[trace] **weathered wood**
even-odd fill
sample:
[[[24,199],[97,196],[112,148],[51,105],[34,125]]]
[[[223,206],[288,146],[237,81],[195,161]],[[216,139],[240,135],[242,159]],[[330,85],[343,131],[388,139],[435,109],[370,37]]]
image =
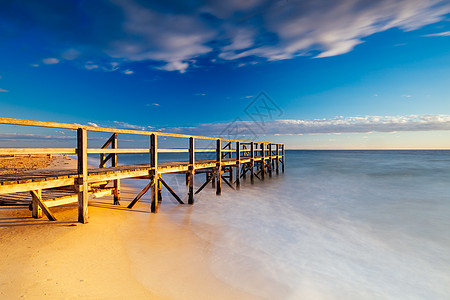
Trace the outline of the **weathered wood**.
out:
[[[251,159],[250,164],[250,174],[251,184],[254,184],[254,173],[255,175],[254,166],[255,168],[254,159],[255,155],[254,150],[254,142],[251,142],[250,155]]]
[[[221,165],[222,160],[222,156],[221,149],[222,151],[221,144],[221,140],[219,139],[217,139],[216,144],[216,173],[215,178],[216,176],[216,195],[221,195],[221,171],[222,163]]]
[[[153,184],[153,180],[150,180],[150,181],[139,193],[130,203],[127,207],[127,208],[131,209],[147,192],[152,186]]]
[[[37,219],[38,218],[42,218],[42,210],[40,207],[38,202],[41,197],[41,190],[36,190],[34,191],[30,191],[30,193],[32,197],[32,217]]]
[[[260,163],[261,175],[261,179],[264,180],[265,178],[265,148],[265,144],[263,143],[261,143],[261,149],[262,149],[261,153],[262,159]]]
[[[176,199],[178,203],[183,204],[185,203],[181,200],[181,199],[172,189],[165,181],[162,177],[159,177],[160,182],[161,182],[166,189],[170,192],[172,196]]]
[[[241,165],[241,155],[240,142],[236,142],[236,173],[236,178],[235,182],[236,190],[239,190],[240,188],[240,183]]]
[[[188,200],[188,204],[192,205],[194,204],[195,186],[195,142],[193,137],[189,138],[189,183]]]
[[[154,167],[153,174],[153,179],[151,187],[151,212],[153,213],[157,213],[159,209],[159,174],[157,168],[158,170],[158,155],[157,136],[156,134],[152,134],[150,140],[150,146],[151,162],[150,164],[153,169]]]
[[[208,176],[205,182],[195,193],[196,194],[197,194],[207,186],[211,181],[214,182],[215,178],[215,174],[210,175],[212,176]]]
[[[282,146],[282,171],[284,174],[285,162],[285,148],[284,144],[280,146]]]
[[[0,148],[0,155],[23,155],[44,154],[75,154],[77,149],[73,148]]]
[[[276,174],[279,174],[279,146],[277,143],[276,148]]]
[[[113,181],[114,192],[113,201],[114,205],[120,205],[120,179],[116,179],[114,180]],[[117,149],[118,147],[118,135],[119,134],[115,133],[111,136],[111,145],[112,149]],[[112,167],[117,167],[118,163],[118,158],[117,153],[110,153],[113,155],[112,158]]]
[[[272,169],[273,163],[272,158],[273,160],[272,153],[272,144],[270,143],[268,144],[269,150],[269,154],[268,167],[268,171],[269,177],[272,177]]]
[[[43,202],[41,197],[41,193],[40,191],[36,191],[32,190],[34,191],[30,191],[33,198],[33,202],[37,202],[37,203],[42,210],[42,211],[47,217],[50,221],[56,221],[56,218],[48,208]]]
[[[221,176],[222,180],[231,188],[234,190],[235,190],[235,189],[229,181],[223,176]]]
[[[87,131],[83,128],[79,128],[77,131],[77,148],[78,170],[78,187],[77,185],[78,193],[78,222],[83,223],[88,223],[88,176],[87,153]]]

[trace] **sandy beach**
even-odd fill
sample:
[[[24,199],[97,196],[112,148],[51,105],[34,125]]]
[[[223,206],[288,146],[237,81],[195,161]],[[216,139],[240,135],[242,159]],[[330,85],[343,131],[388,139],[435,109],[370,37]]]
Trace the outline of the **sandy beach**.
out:
[[[237,289],[216,278],[208,265],[210,242],[204,239],[200,239],[192,232],[188,224],[177,224],[171,221],[167,215],[178,209],[193,209],[194,207],[163,206],[159,214],[150,214],[149,204],[141,201],[131,211],[125,206],[139,192],[128,185],[123,184],[121,206],[112,206],[112,197],[105,197],[91,201],[89,208],[89,223],[84,225],[77,223],[77,209],[75,204],[52,208],[58,220],[52,223],[45,218],[37,220],[32,218],[29,210],[24,207],[0,207],[0,295],[1,299],[125,299],[261,299]],[[76,160],[59,157],[53,161],[49,168],[75,168]]]

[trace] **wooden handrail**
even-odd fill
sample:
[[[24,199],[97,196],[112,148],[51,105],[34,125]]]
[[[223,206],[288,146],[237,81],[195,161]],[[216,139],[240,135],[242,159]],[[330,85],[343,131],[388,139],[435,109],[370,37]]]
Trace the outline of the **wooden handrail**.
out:
[[[213,140],[217,140],[217,137],[200,136],[192,135],[169,133],[146,131],[124,129],[120,129],[101,127],[90,126],[75,124],[52,122],[29,120],[9,118],[0,117],[0,124],[42,127],[65,129],[69,129],[73,130],[84,129],[87,131],[105,132],[116,133],[128,134],[145,135],[151,135],[171,137],[189,138],[192,137],[196,139]],[[229,139],[225,138],[221,138],[222,141],[236,142],[245,143],[257,142],[262,143],[259,141],[252,141]],[[282,145],[282,143],[270,143],[275,145],[277,144]]]

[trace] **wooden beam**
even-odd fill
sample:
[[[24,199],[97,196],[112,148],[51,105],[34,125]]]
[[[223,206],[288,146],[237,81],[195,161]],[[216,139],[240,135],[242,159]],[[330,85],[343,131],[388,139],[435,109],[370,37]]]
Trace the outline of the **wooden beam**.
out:
[[[194,204],[195,186],[195,143],[194,138],[190,137],[189,140],[189,183],[188,200],[188,204],[192,205]]]
[[[221,195],[221,164],[222,156],[221,149],[222,151],[221,144],[221,140],[217,138],[216,143],[216,187],[216,195]]]
[[[215,174],[212,174],[212,175],[208,177],[204,184],[194,193],[197,194],[202,190],[204,190],[202,189],[208,185],[206,184],[210,184],[208,183],[215,180]]]
[[[268,144],[269,150],[269,156],[268,167],[268,171],[269,177],[272,177],[272,163],[273,165],[272,160],[272,144],[270,143]]]
[[[265,176],[265,145],[264,143],[261,143],[261,149],[262,149],[261,153],[262,159],[260,163],[261,173],[261,179],[264,180]]]
[[[241,165],[241,155],[240,146],[240,142],[236,142],[236,176],[236,180],[235,182],[236,190],[239,190],[240,188],[240,183]]]
[[[120,205],[120,179],[114,179],[113,182],[114,191],[113,202],[114,205]],[[117,149],[118,147],[118,135],[117,133],[113,133],[113,134],[110,139],[111,139],[111,145],[112,149]],[[112,167],[117,167],[118,165],[118,158],[117,153],[112,153],[110,155],[112,154]]]
[[[73,148],[0,148],[0,155],[23,155],[44,154],[75,154],[77,149]]]
[[[221,176],[221,178],[228,186],[234,190],[236,189],[232,186],[232,185],[225,177]]]
[[[30,191],[30,193],[32,197],[32,217],[37,219],[38,218],[42,218],[42,210],[40,207],[38,202],[41,197],[41,190],[36,190],[34,191]]]
[[[42,211],[47,217],[50,221],[56,221],[56,219],[55,217],[45,204],[44,204],[42,200],[40,191],[36,191],[34,190],[30,192],[33,198],[33,201],[37,202],[40,207],[42,210]]]
[[[178,203],[183,204],[185,203],[181,200],[181,199],[171,188],[165,181],[161,176],[159,179],[162,184],[171,194],[177,201]]]
[[[152,180],[151,191],[151,212],[153,213],[157,213],[159,209],[159,175],[157,171],[158,165],[158,153],[157,140],[157,136],[156,134],[152,134],[150,140],[150,146],[151,160],[150,164],[153,169],[154,167],[153,182]]]
[[[153,183],[153,180],[150,180],[150,181],[138,195],[133,199],[127,207],[127,208],[131,209],[147,192],[151,187]]]
[[[279,174],[279,146],[277,143],[276,148],[276,174]]]
[[[251,142],[250,155],[251,159],[250,164],[250,174],[251,184],[254,184],[254,173],[255,175],[254,166],[255,168],[254,161],[255,154],[254,151],[254,142]]]
[[[77,148],[78,170],[78,184],[77,188],[78,192],[78,222],[83,223],[88,223],[88,177],[87,154],[87,131],[83,128],[79,128],[77,131]]]

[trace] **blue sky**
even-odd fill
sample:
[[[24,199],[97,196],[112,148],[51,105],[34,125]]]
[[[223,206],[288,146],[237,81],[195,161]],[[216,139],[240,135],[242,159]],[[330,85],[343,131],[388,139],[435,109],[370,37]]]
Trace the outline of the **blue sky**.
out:
[[[393,0],[367,1],[348,0],[334,1],[267,1],[263,0],[241,1],[6,1],[0,3],[0,116],[51,121],[209,135],[223,135],[230,122],[235,122],[245,135],[245,128],[253,128],[247,135],[260,139],[283,141],[291,148],[325,149],[406,148],[450,148],[450,35],[450,1],[397,1]],[[277,108],[269,112],[261,103],[261,92],[271,98],[265,102]],[[0,130],[1,134],[12,133],[9,128]],[[261,115],[255,115],[254,109],[259,107]]]

